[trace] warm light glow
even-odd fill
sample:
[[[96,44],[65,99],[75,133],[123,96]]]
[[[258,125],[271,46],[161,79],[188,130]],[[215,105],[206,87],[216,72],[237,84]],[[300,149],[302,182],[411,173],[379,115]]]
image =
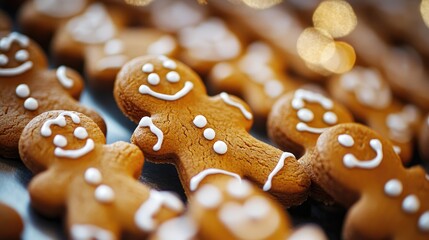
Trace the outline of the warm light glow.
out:
[[[154,0],[123,0],[128,4],[138,6],[143,6],[147,5],[153,1]]]
[[[326,30],[334,38],[343,37],[353,31],[357,24],[357,18],[351,6],[345,1],[334,0],[332,1],[325,1],[319,4],[313,15],[313,21],[314,27]]]
[[[420,7],[420,11],[425,24],[429,27],[429,0],[422,0]]]
[[[283,1],[281,0],[242,0],[245,4],[253,8],[261,9],[265,9],[273,6]]]

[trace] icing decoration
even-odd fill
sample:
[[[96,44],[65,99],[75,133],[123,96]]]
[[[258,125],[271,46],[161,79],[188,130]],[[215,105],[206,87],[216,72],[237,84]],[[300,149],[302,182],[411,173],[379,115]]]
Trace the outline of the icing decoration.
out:
[[[231,64],[224,62],[220,62],[222,63],[218,63],[212,68],[211,73],[213,77],[211,78],[216,79],[224,79],[232,75],[234,70],[234,69]]]
[[[276,166],[273,170],[269,175],[263,187],[264,192],[265,191],[269,191],[271,189],[272,185],[272,180],[275,175],[284,167],[284,162],[286,158],[291,157],[295,158],[295,156],[291,153],[287,152],[283,152]]]
[[[19,44],[21,48],[29,47],[29,39],[25,36],[15,32],[13,32],[6,36],[0,39],[0,49],[4,51],[10,50],[11,44],[15,42]],[[31,69],[33,65],[33,61],[28,61],[16,67],[12,68],[0,68],[0,76],[15,76],[23,73]],[[27,50],[21,50],[17,51],[15,57],[19,61],[26,61],[25,56],[28,60],[28,54]],[[8,64],[8,59],[6,55],[2,54],[0,62],[4,65]]]
[[[222,154],[221,155],[226,153],[227,151],[227,146],[225,142],[218,140],[220,141],[216,141],[213,146],[214,151],[218,154]]]
[[[60,157],[72,158],[73,159],[79,158],[85,155],[93,150],[95,146],[94,141],[91,139],[87,139],[86,144],[82,148],[74,150],[65,150],[59,147],[55,148],[54,152],[55,156]]]
[[[395,150],[395,153],[399,155],[401,152],[401,147],[395,145],[394,147],[393,145],[394,152]]]
[[[192,89],[193,87],[193,83],[189,81],[187,81],[182,89],[175,94],[173,95],[159,93],[154,91],[149,87],[145,85],[141,85],[139,88],[139,92],[142,94],[147,94],[153,97],[168,101],[174,101],[183,97],[189,93]]]
[[[150,73],[154,71],[154,65],[150,63],[147,63],[142,66],[142,71],[146,73]]]
[[[66,0],[33,0],[35,8],[37,11],[49,16],[59,18],[65,18],[70,17],[78,13],[85,7],[86,1],[87,0],[72,0],[74,1]]]
[[[107,41],[104,46],[104,53],[107,55],[116,55],[122,53],[124,50],[124,43],[119,39],[112,39],[108,41]]]
[[[93,225],[85,224],[76,224],[71,227],[70,232],[72,239],[77,240],[92,239],[96,239],[111,240],[115,239],[112,233],[106,230]]]
[[[302,89],[297,89],[299,90],[295,91],[294,100],[299,100],[303,103],[302,104],[299,108],[305,107],[304,106],[304,104],[303,100],[308,101],[306,102],[316,103],[320,104],[324,109],[329,110],[333,108],[333,102],[329,99],[318,93],[317,93]],[[299,109],[295,107],[297,106],[296,105],[292,105],[297,111]]]
[[[389,129],[389,134],[391,138],[398,142],[406,143],[410,141],[413,133],[411,125],[415,123],[418,119],[419,114],[419,110],[415,106],[411,105],[406,105],[400,112],[394,113],[389,114],[386,119],[386,124]]]
[[[81,127],[77,127],[74,131],[74,136],[77,138],[82,140],[87,138],[88,136],[88,134],[85,128]]]
[[[279,96],[284,92],[284,88],[282,84],[277,80],[268,80],[264,85],[264,90],[267,95],[272,98],[275,98]]]
[[[156,73],[151,73],[149,74],[147,79],[148,79],[149,84],[154,85],[158,85],[160,81],[160,78],[158,74]]]
[[[204,138],[206,138],[208,140],[212,140],[214,139],[216,135],[214,130],[212,128],[208,128],[204,130],[203,134]]]
[[[28,110],[33,111],[38,109],[38,101],[35,99],[31,97],[29,98],[27,98],[24,102],[24,108]]]
[[[227,175],[235,178],[240,182],[242,181],[240,176],[238,174],[230,172],[225,170],[213,168],[209,168],[202,171],[196,175],[191,178],[190,185],[190,189],[191,191],[195,191],[198,187],[201,181],[209,175],[220,174]]]
[[[129,59],[127,56],[123,55],[115,55],[111,56],[108,56],[103,58],[97,62],[97,69],[102,71],[108,69],[112,69],[121,68]]]
[[[427,211],[423,213],[420,217],[418,223],[419,229],[426,232],[429,232],[429,211]]]
[[[227,187],[228,194],[238,199],[243,199],[248,196],[250,195],[252,189],[250,184],[246,181],[238,181],[235,179],[233,179],[229,181]]]
[[[161,37],[161,38],[149,45],[147,50],[148,54],[154,55],[167,54],[171,53],[176,47],[176,43],[174,38],[172,36],[166,35],[164,36]]]
[[[194,118],[193,122],[196,127],[201,128],[205,127],[207,124],[207,119],[202,115],[198,115]]]
[[[112,188],[106,185],[101,185],[97,187],[94,194],[95,194],[95,197],[99,202],[104,203],[111,203],[113,202],[115,198],[115,194]]]
[[[415,213],[419,210],[420,206],[420,202],[417,196],[410,194],[412,195],[408,195],[403,201],[402,204],[402,208],[404,212],[409,213]]]
[[[29,54],[27,50],[22,49],[22,50],[17,51],[15,55],[15,59],[18,61],[22,62],[28,60],[29,56]]]
[[[153,123],[151,118],[146,116],[141,119],[139,123],[139,127],[149,127],[151,132],[156,135],[157,139],[157,143],[152,147],[153,151],[158,151],[162,148],[161,147],[163,140],[164,135],[162,131],[155,125]]]
[[[174,218],[167,221],[160,225],[158,229],[158,234],[159,240],[169,240],[173,239],[178,240],[187,240],[192,239],[196,235],[198,230],[196,224],[189,217],[185,216],[179,216],[181,217]]]
[[[201,187],[196,193],[195,198],[200,204],[206,208],[211,209],[215,208],[219,206],[222,200],[222,194],[220,190],[216,187],[212,185],[208,184],[206,184]]]
[[[71,78],[67,77],[66,73],[66,69],[68,69],[64,66],[60,66],[57,70],[56,72],[56,76],[61,85],[65,88],[68,89],[72,88],[74,84],[73,80]]]
[[[353,137],[347,134],[342,134],[338,136],[338,141],[342,146],[347,147],[352,147],[354,145],[354,141]]]
[[[337,115],[333,112],[329,112],[331,111],[324,113],[323,118],[323,120],[327,123],[331,125],[333,125],[337,123],[338,119]]]
[[[167,73],[166,77],[167,81],[172,82],[170,83],[175,83],[179,81],[180,79],[180,75],[175,71],[171,71]]]
[[[178,212],[182,211],[184,207],[183,204],[176,196],[169,192],[160,192],[155,190],[151,190],[149,198],[141,205],[135,214],[134,220],[137,226],[141,229],[145,231],[153,231],[157,225],[154,221],[154,216],[156,215],[163,205],[173,210]]]
[[[329,128],[317,128],[311,127],[304,123],[303,122],[299,122],[296,126],[296,129],[299,131],[305,131],[313,133],[320,134],[324,132],[324,131],[328,129]]]
[[[395,197],[399,196],[402,192],[403,188],[401,181],[400,181],[397,179],[391,179],[385,184],[384,189],[385,193],[389,196],[391,197]]]
[[[82,15],[72,18],[67,24],[67,28],[71,35],[75,40],[83,43],[92,44],[103,43],[110,39],[116,34],[116,30],[112,20],[107,10],[102,3],[94,3],[88,7],[86,11]]]
[[[231,99],[227,93],[223,92],[220,95],[221,99],[227,104],[237,108],[240,110],[246,119],[251,120],[252,118],[252,114],[241,104],[237,102],[235,102]]]
[[[91,167],[86,170],[84,174],[84,178],[87,183],[93,185],[99,185],[102,181],[102,175],[100,171],[96,168]]]
[[[53,140],[54,145],[58,147],[65,147],[68,143],[66,138],[62,135],[56,135]]]
[[[0,40],[0,49],[5,51],[10,50],[11,44],[14,42],[18,43],[22,48],[30,46],[29,45],[29,38],[21,34],[16,32],[13,32],[6,36],[1,39]]]
[[[163,64],[162,62],[163,67],[164,67],[171,70],[175,70],[177,66],[177,65],[174,61],[170,59],[163,60]]]
[[[7,64],[8,62],[8,57],[6,55],[2,54],[0,54],[0,66],[3,66]]]
[[[312,111],[308,109],[304,108],[303,108],[299,110],[298,109],[297,115],[300,120],[305,122],[309,122],[313,120],[314,119],[314,115]]]
[[[363,161],[356,159],[356,157],[352,154],[347,154],[343,157],[343,161],[344,165],[348,168],[352,168],[355,167],[369,169],[376,168],[381,162],[383,158],[382,146],[381,142],[377,139],[371,139],[370,141],[370,145],[372,149],[377,153],[376,157],[372,159]]]
[[[19,75],[31,69],[33,65],[34,64],[30,61],[28,61],[16,67],[12,68],[0,68],[0,76],[14,76]]]
[[[17,96],[21,98],[26,98],[30,96],[30,90],[27,84],[21,84],[17,86],[16,91],[15,91]]]
[[[57,118],[48,120],[42,125],[41,130],[41,135],[45,137],[48,137],[52,135],[52,133],[51,128],[50,130],[51,125],[57,125],[61,127],[65,127],[66,125],[66,121],[65,116],[66,116],[70,117],[75,124],[79,124],[80,123],[80,119],[79,116],[71,112],[64,112],[60,114],[59,115]]]

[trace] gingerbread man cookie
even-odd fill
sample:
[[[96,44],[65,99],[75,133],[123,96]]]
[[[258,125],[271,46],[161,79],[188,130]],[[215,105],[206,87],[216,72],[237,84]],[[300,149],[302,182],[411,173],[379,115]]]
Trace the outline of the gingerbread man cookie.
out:
[[[314,175],[310,161],[318,138],[324,131],[331,127],[341,123],[353,122],[353,118],[347,109],[324,95],[309,90],[299,89],[283,96],[275,103],[268,118],[268,134],[273,141],[283,149],[291,150],[297,156],[301,156],[298,160],[301,165],[303,165],[309,175],[312,179]],[[310,193],[314,199],[327,203],[331,203],[332,199],[324,193],[322,189],[313,182]]]
[[[311,162],[317,183],[337,201],[345,206],[350,208],[346,217],[343,233],[344,239],[429,239],[429,177],[420,166],[409,169],[405,169],[389,141],[367,127],[353,123],[348,123],[335,126],[323,132],[318,139]]]
[[[397,151],[404,163],[408,163],[412,157],[413,147],[413,139],[420,122],[420,112],[418,108],[410,104],[405,105],[394,99],[393,95],[388,84],[377,70],[369,68],[355,67],[352,71],[333,78],[329,83],[328,88],[333,97],[344,104],[355,116],[359,120],[363,122],[373,129],[379,132],[385,137],[391,140]]]
[[[79,104],[77,100],[83,89],[83,82],[78,73],[64,66],[59,67],[58,69],[48,70],[48,65],[47,60],[41,49],[27,37],[14,31],[13,33],[0,33],[0,90],[1,94],[0,103],[1,108],[0,129],[0,154],[2,157],[13,158],[18,157],[18,141],[21,133],[25,126],[32,118],[45,111],[57,109],[74,110],[82,112],[93,118],[105,133],[106,129],[105,124],[101,117],[94,111],[87,108]]]
[[[118,239],[123,233],[142,238],[147,233],[154,230],[160,222],[175,216],[183,210],[182,202],[174,195],[168,192],[161,192],[150,189],[138,181],[143,164],[144,157],[140,150],[133,144],[122,142],[105,145],[105,138],[99,127],[88,117],[80,113],[68,111],[49,111],[35,117],[25,128],[20,139],[19,146],[20,154],[25,165],[36,175],[30,183],[28,188],[33,207],[45,216],[55,217],[67,212],[66,220],[68,233],[72,239]]]
[[[209,97],[201,80],[196,73],[183,64],[163,56],[146,56],[133,59],[124,66],[118,74],[115,84],[114,96],[122,112],[139,125],[132,136],[132,142],[139,146],[150,160],[157,162],[163,162],[174,163],[177,167],[183,185],[187,194],[196,189],[200,182],[208,181],[212,175],[217,173],[248,178],[259,186],[278,197],[284,205],[289,206],[301,203],[305,199],[310,182],[308,176],[290,152],[283,152],[252,137],[248,132],[252,124],[253,116],[244,102],[233,96],[223,93],[214,97]]]
[[[5,204],[1,202],[0,203],[0,239],[7,240],[15,240],[20,239],[21,234],[24,227],[23,224],[22,220],[20,216],[16,211]]]
[[[428,114],[422,124],[420,132],[419,141],[419,148],[421,155],[422,159],[429,163],[429,147],[428,149],[429,143],[429,116]]]
[[[265,121],[272,106],[277,99],[283,94],[296,88],[298,84],[287,77],[283,70],[282,59],[276,55],[274,51],[268,44],[261,42],[254,42],[247,47],[246,51],[238,60],[231,62],[221,62],[216,64],[212,69],[210,75],[209,82],[216,91],[225,91],[243,97],[249,105],[255,114],[255,118]]]
[[[10,18],[9,17],[4,11],[0,10],[0,31],[10,31],[12,27],[12,23]]]
[[[226,176],[219,176],[217,180],[200,186],[190,197],[187,213],[177,218],[166,221],[159,227],[157,232],[151,236],[151,240],[184,239],[268,239],[288,239],[293,232],[290,220],[281,206],[277,203],[265,193],[247,181]],[[306,235],[307,239],[316,239],[321,240],[326,238],[321,230],[317,230],[312,233]],[[300,239],[305,239],[302,235]]]

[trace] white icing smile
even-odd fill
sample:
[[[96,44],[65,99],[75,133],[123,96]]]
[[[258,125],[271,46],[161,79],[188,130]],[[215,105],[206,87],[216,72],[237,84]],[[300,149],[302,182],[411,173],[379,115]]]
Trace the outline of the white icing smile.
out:
[[[34,64],[30,61],[28,61],[16,67],[12,68],[0,68],[0,76],[15,76],[23,73],[31,69],[33,65]]]
[[[72,158],[74,159],[79,158],[85,155],[94,149],[94,141],[91,139],[87,139],[86,143],[83,148],[71,150],[66,150],[60,147],[56,147],[54,153],[57,157],[63,157]]]
[[[139,88],[139,92],[142,94],[147,94],[153,97],[168,101],[174,101],[179,99],[183,97],[189,93],[192,89],[194,85],[193,84],[192,82],[188,81],[187,81],[182,89],[173,95],[160,93],[153,90],[148,86],[146,85],[141,85]]]
[[[323,133],[324,131],[328,129],[329,128],[317,128],[308,126],[306,123],[300,122],[296,125],[296,129],[299,131],[305,131],[314,133],[319,134]]]
[[[357,159],[354,155],[350,153],[346,154],[343,158],[343,162],[346,167],[348,168],[352,168],[356,167],[360,168],[369,169],[376,168],[381,162],[383,158],[382,146],[381,142],[377,139],[371,139],[370,141],[370,145],[372,149],[376,152],[376,156],[372,159],[368,160],[361,160]]]

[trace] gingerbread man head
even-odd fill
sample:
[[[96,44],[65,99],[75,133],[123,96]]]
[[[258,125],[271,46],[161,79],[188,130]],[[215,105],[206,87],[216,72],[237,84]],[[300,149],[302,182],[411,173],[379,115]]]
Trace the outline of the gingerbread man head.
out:
[[[29,191],[33,206],[45,216],[57,216],[67,212],[67,230],[72,239],[78,238],[115,239],[125,233],[142,238],[149,232],[155,230],[159,223],[176,215],[184,209],[180,200],[170,193],[152,190],[138,181],[143,164],[143,155],[137,147],[129,143],[121,142],[105,145],[105,139],[101,130],[94,121],[80,113],[68,111],[50,111],[37,116],[27,125],[22,134],[19,147],[21,156],[26,166],[36,175],[29,185]]]
[[[132,142],[139,146],[148,158],[155,161],[171,162],[177,165],[182,182],[188,194],[202,181],[215,173],[221,173],[248,178],[270,191],[282,199],[285,205],[294,204],[305,196],[309,180],[293,156],[287,152],[283,152],[252,137],[248,132],[252,123],[253,116],[244,102],[237,98],[224,93],[213,97],[209,97],[201,80],[196,73],[181,63],[163,56],[147,56],[134,59],[123,67],[117,77],[115,84],[115,98],[122,111],[135,122],[139,124],[132,137]]]
[[[317,142],[312,163],[314,170],[316,182],[336,200],[346,206],[351,207],[346,218],[344,237],[350,239],[354,238],[383,239],[427,239],[429,235],[429,178],[419,166],[408,170],[404,168],[399,157],[395,152],[391,143],[375,132],[368,128],[358,124],[350,123],[335,126],[322,133]],[[385,224],[388,220],[391,224]]]
[[[27,37],[18,33],[15,32],[6,34],[0,34],[0,73],[1,111],[0,130],[3,134],[0,137],[0,147],[3,157],[18,157],[18,142],[20,134],[27,123],[34,117],[41,113],[49,110],[58,109],[74,110],[86,113],[94,119],[104,132],[106,128],[104,122],[98,114],[91,110],[79,104],[75,99],[78,99],[83,87],[83,82],[79,75],[74,71],[63,66],[55,70],[48,70],[48,64],[45,56],[39,47]]]

